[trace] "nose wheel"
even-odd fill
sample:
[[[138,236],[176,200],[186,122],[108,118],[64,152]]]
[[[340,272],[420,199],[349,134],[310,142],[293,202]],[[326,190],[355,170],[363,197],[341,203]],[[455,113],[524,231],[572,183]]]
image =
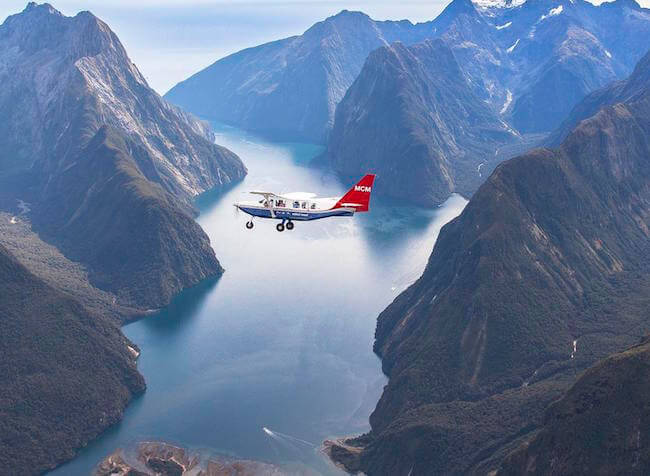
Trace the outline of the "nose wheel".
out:
[[[276,226],[276,230],[279,232],[283,232],[285,230],[285,226],[284,223],[278,223]]]
[[[246,228],[250,230],[251,229],[255,226],[254,225],[252,221],[253,220],[246,222],[245,227],[246,225]]]
[[[292,221],[288,221],[286,224],[286,229],[289,230],[293,230],[294,228],[294,223]]]

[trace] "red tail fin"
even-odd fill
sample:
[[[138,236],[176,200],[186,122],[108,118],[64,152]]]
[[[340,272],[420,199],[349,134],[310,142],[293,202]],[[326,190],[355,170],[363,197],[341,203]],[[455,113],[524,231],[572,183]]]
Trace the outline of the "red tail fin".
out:
[[[334,207],[335,208],[348,207],[355,208],[357,212],[367,212],[369,208],[370,197],[375,176],[374,174],[367,174],[338,201]]]

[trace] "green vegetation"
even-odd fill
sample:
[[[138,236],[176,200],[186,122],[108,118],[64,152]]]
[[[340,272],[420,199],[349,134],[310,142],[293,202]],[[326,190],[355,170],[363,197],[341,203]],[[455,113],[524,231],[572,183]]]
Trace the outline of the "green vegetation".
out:
[[[599,362],[583,374],[563,397],[548,408],[541,431],[530,441],[508,456],[498,474],[502,476],[527,474],[544,475],[578,475],[611,474],[646,475],[650,470],[650,370],[650,338],[646,338],[643,343]]]
[[[159,185],[147,180],[128,151],[134,149],[134,144],[113,128],[103,126],[80,155],[84,158],[59,176],[50,186],[54,198],[38,208],[35,229],[54,242],[65,255],[88,266],[90,280],[95,286],[116,294],[120,303],[152,308],[164,306],[180,290],[205,278],[222,272],[205,233],[189,214],[177,205],[177,201]]]
[[[592,118],[582,122],[557,150],[539,149],[500,165],[473,197],[461,215],[443,228],[423,275],[379,316],[375,346],[390,380],[371,418],[372,432],[364,437],[359,468],[370,474],[424,474],[457,472],[483,474],[498,467],[504,456],[541,425],[546,406],[568,389],[577,374],[600,359],[631,346],[647,330],[650,305],[650,145],[650,83],[629,102],[604,108]]]
[[[0,245],[0,372],[0,472],[13,475],[38,474],[74,456],[75,451],[86,444],[109,426],[117,422],[130,399],[144,390],[144,382],[136,368],[134,356],[127,346],[132,345],[122,334],[114,321],[101,315],[90,312],[75,300],[43,283],[10,255],[6,248]]]

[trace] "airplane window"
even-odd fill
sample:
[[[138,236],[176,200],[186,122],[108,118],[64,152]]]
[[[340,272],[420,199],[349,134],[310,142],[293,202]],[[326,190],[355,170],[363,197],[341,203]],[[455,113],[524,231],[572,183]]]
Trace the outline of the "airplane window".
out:
[[[300,208],[300,203],[296,201],[296,202],[293,203],[293,207],[296,208]]]
[[[307,202],[303,202],[302,204],[302,208],[305,209],[307,208]]]
[[[311,208],[312,210],[316,209],[316,204],[314,203],[311,204]]]

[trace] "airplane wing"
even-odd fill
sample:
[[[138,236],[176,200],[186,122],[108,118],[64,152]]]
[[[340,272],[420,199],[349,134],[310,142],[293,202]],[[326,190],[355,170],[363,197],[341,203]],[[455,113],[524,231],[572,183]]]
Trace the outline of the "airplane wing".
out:
[[[258,191],[249,191],[250,194],[259,195],[263,196],[266,198],[270,197],[274,197],[278,196],[278,195],[272,192]]]
[[[272,219],[273,218],[275,218],[275,208],[272,203],[274,203],[269,199],[273,198],[274,199],[281,198],[276,194],[272,192],[258,191],[250,191],[249,193],[251,194],[263,196],[265,201],[269,204],[268,205],[264,205],[269,207]]]

